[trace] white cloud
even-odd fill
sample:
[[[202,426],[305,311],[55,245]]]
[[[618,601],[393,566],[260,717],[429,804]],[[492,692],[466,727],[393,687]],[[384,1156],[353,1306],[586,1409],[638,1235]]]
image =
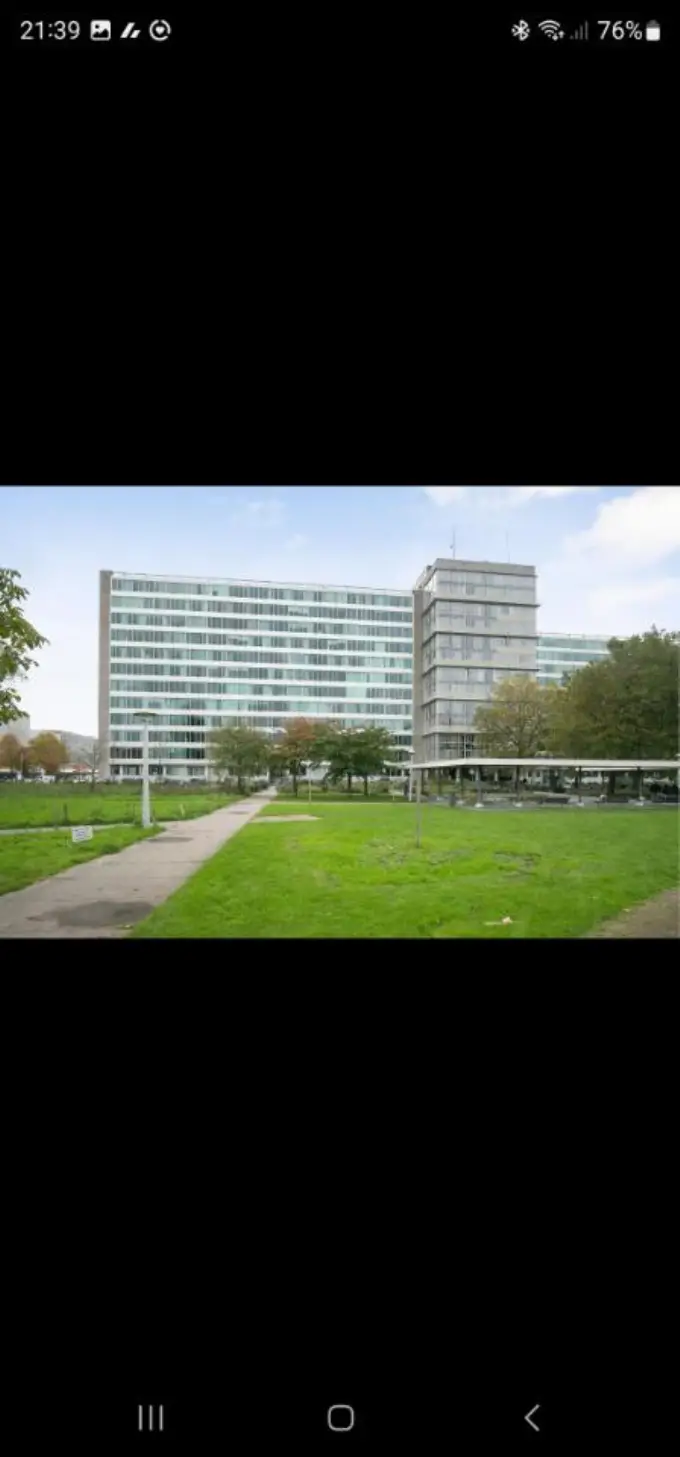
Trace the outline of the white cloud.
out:
[[[468,488],[464,486],[424,486],[423,489],[432,501],[439,506],[443,506],[460,499],[466,494]]]
[[[557,486],[525,486],[501,488],[506,496],[506,503],[512,505],[521,505],[538,498],[547,498],[560,497],[577,493],[598,491],[601,487],[593,486],[581,486],[559,485]]]
[[[613,498],[600,506],[592,527],[566,538],[565,549],[568,556],[595,556],[603,565],[614,566],[623,570],[654,565],[680,549],[680,486],[666,487],[650,486],[636,489],[632,493]]]
[[[590,605],[597,611],[608,612],[611,608],[628,607],[636,603],[654,603],[661,602],[680,592],[680,579],[669,577],[662,579],[634,584],[622,582],[611,586],[598,587],[589,594]]]
[[[294,533],[289,539],[284,542],[284,548],[293,550],[298,549],[308,544],[309,538],[305,535],[301,533]]]
[[[245,502],[232,519],[236,523],[269,527],[279,524],[284,513],[284,503],[273,495]]]

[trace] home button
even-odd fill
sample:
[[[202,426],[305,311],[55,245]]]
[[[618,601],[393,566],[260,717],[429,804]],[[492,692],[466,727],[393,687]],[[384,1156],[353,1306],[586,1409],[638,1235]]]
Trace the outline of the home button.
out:
[[[345,1405],[334,1405],[329,1408],[327,1415],[328,1425],[332,1431],[348,1431],[352,1429],[354,1425],[354,1412],[351,1406]]]

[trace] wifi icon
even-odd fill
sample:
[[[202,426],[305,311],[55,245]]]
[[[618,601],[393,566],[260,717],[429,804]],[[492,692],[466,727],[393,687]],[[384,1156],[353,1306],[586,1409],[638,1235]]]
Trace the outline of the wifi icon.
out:
[[[538,28],[550,39],[555,41],[561,39],[564,35],[559,22],[551,19],[547,19],[539,23]]]

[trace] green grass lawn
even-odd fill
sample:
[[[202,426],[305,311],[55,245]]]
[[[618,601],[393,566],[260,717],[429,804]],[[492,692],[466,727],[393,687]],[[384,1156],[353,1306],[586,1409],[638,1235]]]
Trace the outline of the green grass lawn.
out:
[[[403,792],[403,785],[399,785],[399,794],[393,796],[390,791],[377,791],[371,788],[367,797],[364,793],[362,783],[355,783],[351,794],[342,786],[323,788],[316,784],[312,785],[311,798],[314,803],[319,805],[338,803],[377,803],[386,806],[396,799],[403,802],[406,798]],[[310,800],[309,787],[306,781],[300,780],[297,799],[292,789],[278,789],[278,799],[283,802],[300,803]]]
[[[135,937],[356,938],[458,937],[521,938],[581,936],[605,919],[679,882],[678,815],[634,810],[605,814],[558,811],[474,814],[431,808],[422,810],[422,845],[415,848],[416,806],[313,806],[318,822],[265,826],[258,821],[292,812],[289,803],[266,808],[132,933]],[[509,915],[510,925],[488,925]]]
[[[38,881],[103,855],[113,854],[139,840],[160,833],[155,827],[147,831],[132,827],[95,830],[92,840],[73,844],[70,831],[2,836],[0,840],[0,895],[23,888]]]
[[[121,786],[101,786],[92,791],[88,785],[9,784],[0,784],[0,828],[25,828],[54,825],[80,825],[126,823],[141,823],[141,791]],[[159,822],[193,818],[210,813],[236,801],[238,796],[211,791],[193,792],[191,785],[187,789],[155,790],[152,785],[151,797],[153,818]]]

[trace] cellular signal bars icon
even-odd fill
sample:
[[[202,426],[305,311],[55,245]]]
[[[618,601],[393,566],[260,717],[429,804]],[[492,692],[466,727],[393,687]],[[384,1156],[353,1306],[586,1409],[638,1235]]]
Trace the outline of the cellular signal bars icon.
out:
[[[589,25],[588,21],[585,21],[570,35],[570,39],[587,41],[589,38]]]

